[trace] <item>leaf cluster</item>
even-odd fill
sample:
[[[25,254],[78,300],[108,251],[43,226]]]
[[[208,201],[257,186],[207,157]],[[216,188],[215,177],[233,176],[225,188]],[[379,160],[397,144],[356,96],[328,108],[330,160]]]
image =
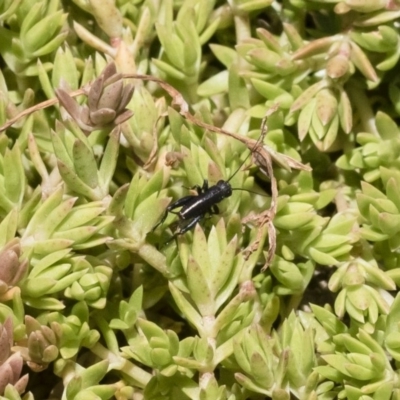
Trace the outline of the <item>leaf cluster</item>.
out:
[[[191,0],[72,0],[3,0],[0,9],[0,398],[9,400],[42,398],[81,399],[295,399],[393,400],[399,398],[400,239],[399,102],[400,4],[383,0],[233,0],[226,2]],[[219,213],[203,219],[192,231],[171,240],[182,221],[171,212],[162,225],[158,224],[170,202],[192,194],[206,179],[210,186],[228,179],[234,193],[218,205]],[[51,386],[39,381],[41,376],[50,377]]]

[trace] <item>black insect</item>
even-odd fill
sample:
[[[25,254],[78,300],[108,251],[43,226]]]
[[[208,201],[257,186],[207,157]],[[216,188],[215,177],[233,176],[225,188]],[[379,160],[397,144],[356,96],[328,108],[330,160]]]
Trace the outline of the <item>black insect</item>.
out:
[[[218,214],[219,210],[217,203],[232,195],[232,188],[229,181],[219,180],[217,184],[210,187],[208,185],[208,181],[204,180],[202,188],[198,185],[191,188],[197,191],[197,195],[192,195],[186,196],[174,202],[168,206],[164,215],[158,224],[153,229],[155,229],[164,222],[168,215],[168,213],[172,213],[178,215],[180,222],[180,226],[174,234],[172,238],[185,233],[193,227],[207,214]],[[176,211],[174,210],[181,207],[180,211]],[[185,220],[188,223],[184,224]]]
[[[178,228],[170,240],[178,236],[183,234],[195,226],[206,214],[213,215],[219,213],[218,203],[232,195],[233,190],[240,190],[249,191],[245,189],[237,189],[231,187],[230,181],[240,169],[254,150],[259,144],[261,137],[255,145],[253,149],[238,168],[231,176],[228,180],[220,180],[214,185],[210,187],[208,185],[208,181],[204,180],[202,187],[196,185],[190,189],[196,190],[197,195],[188,195],[174,202],[168,206],[162,218],[153,229],[154,230],[165,221],[169,213],[177,214],[179,218]],[[179,207],[180,211],[176,211]],[[251,192],[257,194],[259,193]]]

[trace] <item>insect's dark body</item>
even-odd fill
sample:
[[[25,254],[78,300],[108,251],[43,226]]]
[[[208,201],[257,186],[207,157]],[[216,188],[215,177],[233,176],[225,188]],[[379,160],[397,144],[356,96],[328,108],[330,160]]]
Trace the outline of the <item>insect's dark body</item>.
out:
[[[208,188],[208,183],[205,179],[202,189],[196,185],[195,189],[199,192],[197,196],[187,196],[177,201],[170,205],[173,209],[179,206],[183,206],[178,214],[181,220],[185,220],[192,219],[207,213],[215,214],[219,212],[216,209],[216,204],[220,202],[224,199],[232,195],[232,189],[230,183],[225,181],[220,180],[217,184]]]
[[[168,206],[161,220],[153,229],[154,230],[165,221],[169,213],[175,214],[179,217],[178,227],[171,239],[183,234],[195,226],[207,214],[219,214],[218,203],[232,195],[233,190],[244,190],[246,189],[232,188],[230,182],[232,178],[236,175],[250,156],[262,142],[265,136],[265,123],[266,119],[264,117],[261,129],[261,135],[245,159],[227,181],[219,180],[214,186],[208,187],[208,181],[204,180],[202,188],[198,184],[191,189],[195,189],[198,195],[189,195],[177,200]],[[249,193],[260,194],[248,190]]]
[[[215,185],[208,187],[208,181],[204,180],[202,188],[197,185],[192,188],[197,191],[197,195],[192,195],[186,196],[174,202],[168,206],[163,217],[154,229],[159,225],[163,223],[169,212],[178,215],[180,221],[178,230],[175,233],[173,237],[175,237],[188,231],[207,214],[218,214],[219,210],[217,204],[226,198],[232,196],[232,188],[229,182],[221,180]],[[176,211],[174,210],[181,207],[180,211]]]

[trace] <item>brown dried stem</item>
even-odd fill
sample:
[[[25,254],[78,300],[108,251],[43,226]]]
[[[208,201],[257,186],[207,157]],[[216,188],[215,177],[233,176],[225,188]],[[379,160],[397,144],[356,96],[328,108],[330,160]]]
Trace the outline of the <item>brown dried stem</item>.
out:
[[[267,224],[268,228],[269,244],[269,251],[263,270],[270,264],[275,253],[276,247],[276,232],[273,222],[276,212],[278,193],[277,183],[273,171],[273,164],[272,160],[279,158],[285,163],[286,168],[291,168],[305,170],[310,170],[311,168],[286,155],[276,153],[273,149],[265,145],[259,145],[262,143],[266,133],[266,123],[267,117],[277,110],[278,105],[273,106],[268,111],[262,122],[261,129],[261,140],[257,141],[253,139],[227,131],[199,120],[189,112],[189,105],[184,99],[181,93],[164,81],[153,76],[137,74],[121,74],[122,78],[156,82],[172,97],[172,105],[174,105],[179,109],[179,113],[187,120],[196,125],[204,129],[220,134],[226,135],[245,144],[253,154],[256,162],[271,180],[271,203],[270,208],[257,215],[250,215],[244,218],[242,222],[256,221],[260,228]],[[41,109],[52,106],[58,103],[58,99],[55,98],[44,102],[25,110],[2,126],[0,132],[6,129],[21,118]],[[256,250],[261,240],[262,229],[260,229],[255,241],[244,250],[247,257]],[[68,94],[73,97],[88,93],[90,89],[90,85],[75,91]],[[152,154],[148,163],[152,161],[154,154]]]
[[[55,105],[59,103],[59,101],[57,98],[53,98],[40,103],[24,110],[20,113],[11,119],[6,122],[5,124],[0,127],[0,133],[3,132],[10,127],[15,123],[22,118],[42,109],[44,109]],[[87,94],[87,87],[83,87],[68,94],[72,97],[76,97],[80,95]]]

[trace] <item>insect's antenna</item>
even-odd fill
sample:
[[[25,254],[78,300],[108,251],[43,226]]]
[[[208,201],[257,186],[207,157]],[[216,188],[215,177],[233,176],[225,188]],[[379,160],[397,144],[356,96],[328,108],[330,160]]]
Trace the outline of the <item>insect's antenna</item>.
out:
[[[270,197],[270,196],[263,194],[253,191],[247,189],[239,188],[231,188],[231,190],[238,190],[247,192],[258,195],[265,197]]]
[[[264,117],[262,121],[261,128],[261,134],[257,141],[254,145],[250,152],[236,170],[227,181],[228,182],[234,177],[243,166],[248,159],[253,153],[256,148],[260,145],[261,141],[263,141],[264,138],[266,133],[265,125],[266,123],[266,117]],[[239,189],[242,190],[244,189]]]

